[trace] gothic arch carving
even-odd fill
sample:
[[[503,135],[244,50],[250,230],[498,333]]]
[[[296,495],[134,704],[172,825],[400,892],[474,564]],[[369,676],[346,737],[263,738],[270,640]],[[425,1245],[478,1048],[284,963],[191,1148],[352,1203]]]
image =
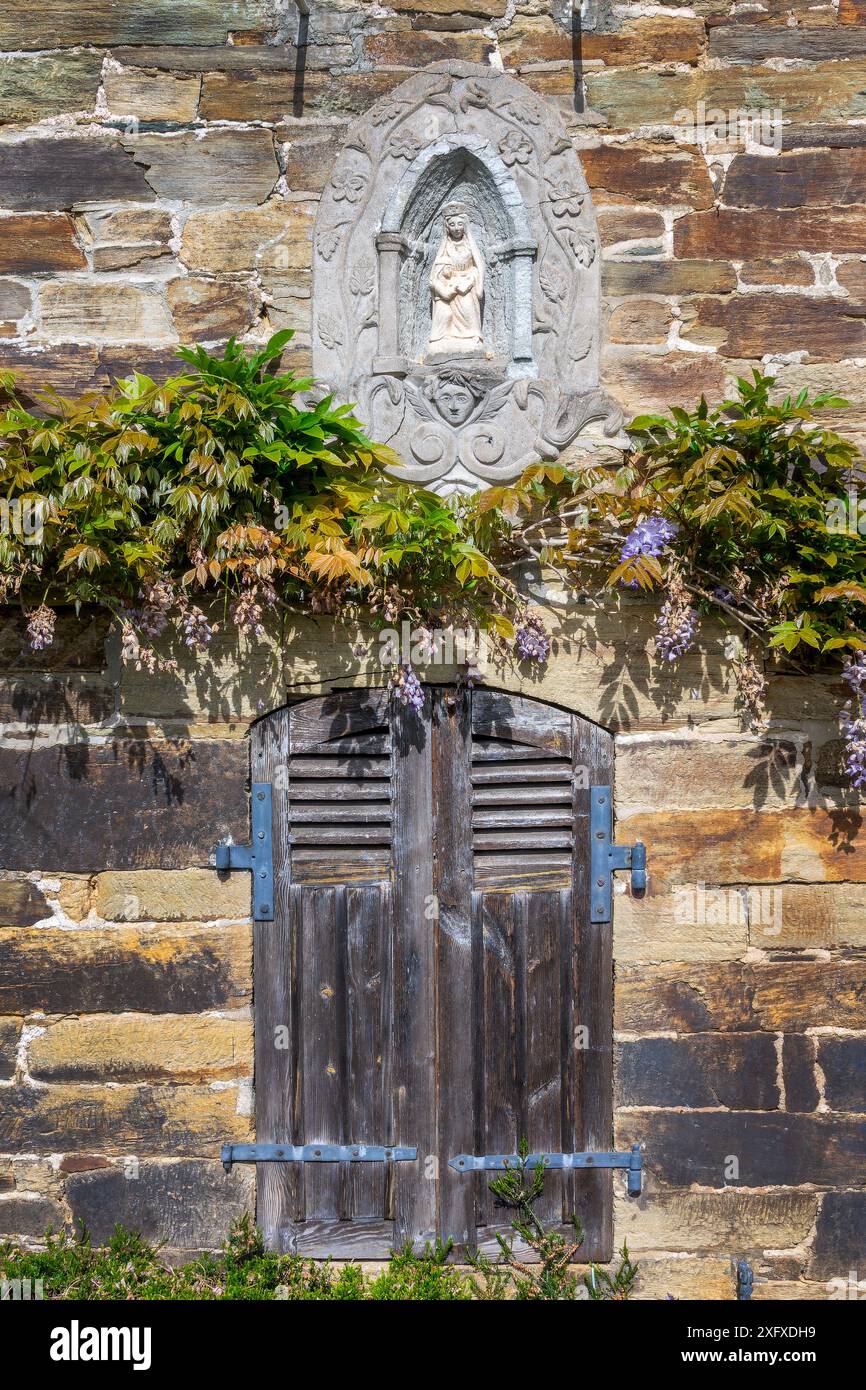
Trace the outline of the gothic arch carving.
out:
[[[599,388],[600,267],[594,211],[578,158],[557,111],[517,80],[480,65],[443,62],[412,76],[353,123],[320,204],[314,237],[313,362],[315,373],[342,399],[356,402],[376,436],[392,444],[407,463],[402,476],[445,490],[470,489],[515,477],[530,463],[555,457],[592,421],[602,421],[608,433],[619,426],[620,414]]]

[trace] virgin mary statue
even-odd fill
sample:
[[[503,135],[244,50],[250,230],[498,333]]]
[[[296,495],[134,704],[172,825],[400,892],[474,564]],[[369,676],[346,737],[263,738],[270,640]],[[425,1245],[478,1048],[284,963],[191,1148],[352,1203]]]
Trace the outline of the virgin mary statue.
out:
[[[466,353],[483,349],[482,322],[482,308],[484,291],[484,261],[471,232],[468,217],[460,205],[451,203],[444,208],[444,235],[432,267],[429,284],[432,298],[432,320],[429,348],[430,353]]]

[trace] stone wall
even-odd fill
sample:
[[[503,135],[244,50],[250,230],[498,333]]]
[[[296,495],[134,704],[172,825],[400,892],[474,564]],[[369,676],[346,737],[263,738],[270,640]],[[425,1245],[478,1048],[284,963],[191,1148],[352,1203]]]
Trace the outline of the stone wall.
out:
[[[760,12],[719,0],[664,7],[590,0],[578,21],[560,0],[314,1],[302,63],[292,0],[131,0],[124,5],[46,0],[32,12],[0,3],[0,369],[16,369],[26,390],[98,388],[133,365],[159,376],[171,370],[175,345],[298,328],[288,361],[309,367],[311,235],[317,204],[350,119],[423,65],[453,57],[509,69],[560,108],[592,189],[604,250],[605,386],[630,410],[721,395],[733,375],[764,359],[786,383],[842,388],[854,404],[838,418],[855,431],[866,418],[866,266],[864,238],[866,11],[860,1],[767,0]],[[853,1268],[865,1273],[866,847],[858,803],[840,787],[835,719],[842,683],[774,678],[765,730],[744,731],[718,637],[671,675],[654,664],[648,615],[627,599],[614,609],[547,612],[556,633],[553,660],[541,679],[496,671],[493,683],[572,708],[616,731],[619,838],[651,845],[652,891],[641,904],[616,896],[617,1140],[647,1142],[647,1195],[632,1203],[618,1187],[617,1232],[641,1258],[643,1296],[732,1297],[731,1257],[755,1259],[758,1297],[825,1296]],[[157,679],[122,670],[103,622],[63,620],[55,647],[33,655],[15,618],[0,622],[0,788],[3,810],[0,888],[0,1232],[37,1240],[47,1227],[82,1217],[100,1240],[118,1219],[182,1249],[211,1245],[253,1198],[252,1171],[221,1172],[218,1141],[252,1135],[251,938],[245,875],[221,884],[206,866],[208,849],[225,832],[246,838],[249,723],[260,713],[338,682],[382,683],[382,673],[323,622],[297,620],[274,642],[248,652],[219,642],[210,663]],[[781,150],[755,152],[738,139],[684,139],[682,111],[696,119],[705,108],[781,111]],[[727,1157],[739,1159],[739,1181],[724,1179]],[[683,888],[707,886],[684,910]]]
[[[866,269],[863,237],[865,13],[860,1],[769,0],[760,9],[714,0],[664,7],[588,0],[578,17],[569,0],[398,0],[388,7],[359,0],[314,0],[305,48],[296,49],[299,21],[293,0],[132,0],[124,5],[47,0],[23,21],[19,4],[0,0],[0,366],[15,367],[29,387],[52,384],[68,392],[99,386],[134,363],[157,374],[169,371],[175,344],[298,328],[293,362],[309,365],[311,224],[349,119],[424,65],[452,57],[506,68],[560,107],[583,163],[602,226],[607,341],[602,379],[628,410],[722,394],[731,375],[769,357],[785,382],[842,387],[855,404],[847,420],[859,425],[866,409]],[[763,138],[782,147],[754,152],[734,119],[716,130],[718,112],[756,112],[768,123]]]
[[[640,1258],[642,1297],[733,1297],[732,1258],[745,1255],[755,1262],[758,1297],[828,1296],[862,1264],[866,1238],[866,1067],[866,845],[858,803],[840,784],[834,714],[842,683],[777,676],[771,683],[766,727],[745,730],[716,635],[705,632],[706,651],[674,674],[654,661],[651,613],[638,598],[575,614],[551,592],[543,615],[554,634],[554,659],[538,680],[511,669],[489,670],[488,682],[577,710],[615,730],[618,839],[649,844],[651,890],[639,903],[620,885],[615,901],[616,1128],[618,1145],[646,1142],[646,1195],[629,1200],[617,1175],[616,1232]],[[102,622],[63,620],[54,655],[29,653],[19,620],[8,616],[0,629],[0,786],[3,808],[0,950],[0,1232],[37,1240],[47,1226],[82,1217],[101,1240],[118,1219],[182,1249],[213,1244],[253,1197],[252,1169],[221,1172],[218,1144],[253,1134],[251,928],[246,874],[221,882],[207,866],[209,849],[225,832],[247,839],[248,727],[258,713],[338,685],[384,683],[374,655],[350,656],[359,634],[333,630],[332,620],[299,619],[256,655],[219,646],[213,659],[156,679],[121,670]]]

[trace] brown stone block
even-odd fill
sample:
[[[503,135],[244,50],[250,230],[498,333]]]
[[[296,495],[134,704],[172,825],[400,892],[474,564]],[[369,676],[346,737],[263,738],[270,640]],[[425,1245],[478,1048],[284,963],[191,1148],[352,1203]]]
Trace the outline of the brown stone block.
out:
[[[113,1233],[115,1221],[139,1232],[146,1241],[165,1244],[169,1248],[185,1250],[218,1248],[226,1237],[233,1221],[245,1212],[253,1212],[255,1200],[255,1170],[236,1167],[227,1175],[218,1161],[183,1160],[176,1162],[143,1161],[131,1175],[121,1165],[70,1178],[65,1189],[74,1220],[85,1223],[94,1244],[106,1244]]]
[[[866,1153],[866,1118],[858,1117],[727,1111],[654,1111],[632,1110],[619,1113],[617,1125],[618,1141],[645,1143],[647,1168],[658,1180],[678,1186],[697,1185],[721,1188],[730,1182],[730,1159],[738,1160],[738,1184],[745,1188],[813,1184],[822,1188],[860,1182]]]
[[[786,737],[769,738],[747,735],[731,737],[659,738],[621,738],[617,744],[616,806],[619,817],[638,809],[657,811],[672,809],[790,809],[801,788],[801,780],[804,776],[804,749]]]
[[[660,214],[638,208],[614,208],[601,210],[598,214],[598,227],[603,246],[609,247],[623,241],[642,240],[654,240],[662,237],[665,230],[664,220]]]
[[[619,835],[631,840],[639,838],[652,845],[653,871],[656,882],[776,883],[786,880],[866,881],[866,835],[862,834],[862,817],[852,808],[843,812],[799,808],[782,811],[716,810],[697,819],[687,814],[668,813],[627,816],[619,820]]]
[[[345,123],[288,123],[276,132],[277,139],[284,142],[285,176],[288,189],[292,192],[304,192],[321,193],[329,181],[335,161],[342,148],[347,128]]]
[[[0,280],[0,336],[15,336],[23,319],[31,312],[32,302],[29,287],[20,282],[9,280]]]
[[[35,1200],[22,1194],[21,1196],[14,1195],[0,1202],[0,1236],[28,1240],[41,1240],[50,1228],[56,1233],[64,1228],[66,1219],[64,1209],[57,1201],[42,1196]]]
[[[783,120],[818,121],[848,120],[861,114],[863,85],[866,81],[866,64],[861,60],[827,62],[807,70],[779,71],[759,65],[673,73],[644,70],[586,73],[587,107],[607,117],[611,128],[628,131],[640,126],[684,124],[682,116],[677,123],[673,118],[684,111],[697,120],[698,102],[704,102],[706,110],[779,110]]]
[[[708,298],[691,301],[683,307],[682,336],[699,344],[716,347],[728,357],[760,357],[764,354],[806,350],[814,359],[835,360],[843,356],[859,356],[866,350],[866,305],[836,298],[763,294],[737,294],[723,299]]]
[[[130,1083],[170,1081],[203,1083],[252,1076],[252,1023],[251,1019],[223,1018],[212,1015],[125,1013],[121,1015],[95,1015],[63,1019],[46,1027],[28,1045],[27,1070],[36,1080],[44,1082]]]
[[[811,1256],[805,1269],[809,1279],[837,1280],[836,1295],[838,1299],[840,1288],[848,1284],[849,1270],[858,1270],[857,1280],[863,1279],[863,1255],[866,1250],[866,1192],[862,1191],[828,1193],[823,1197]]]
[[[614,261],[605,263],[602,272],[603,292],[612,297],[644,293],[667,295],[678,295],[701,292],[706,293],[729,293],[737,288],[737,276],[732,266],[721,261],[703,260],[694,261],[684,260],[671,261],[646,259],[630,262]]]
[[[621,343],[662,343],[666,341],[673,321],[671,310],[666,304],[651,300],[632,299],[616,307],[611,314],[608,323],[608,334],[611,341]]]
[[[86,265],[86,259],[76,238],[74,226],[71,218],[62,214],[42,214],[14,215],[0,217],[0,269],[1,273],[35,274],[47,272],[83,269]]]
[[[580,51],[584,62],[601,60],[607,67],[629,66],[646,63],[672,64],[676,63],[693,64],[699,61],[704,44],[705,28],[703,18],[654,14],[643,18],[625,20],[615,32],[608,33],[587,29],[580,37]],[[562,56],[572,57],[570,52]]]
[[[27,124],[68,112],[93,111],[96,105],[102,66],[102,55],[93,53],[63,54],[48,54],[31,57],[16,54],[0,58],[0,123]]]
[[[783,24],[715,25],[709,31],[709,57],[754,64],[776,59],[821,62],[866,56],[866,32],[843,30],[828,24],[800,24],[790,27]],[[859,23],[866,22],[866,15]]]
[[[160,343],[175,341],[174,329],[163,299],[156,293],[125,284],[80,280],[46,283],[40,287],[41,324],[45,335],[55,340],[68,340],[98,343],[115,341]]]
[[[760,948],[813,948],[826,949],[850,947],[866,948],[866,885],[844,883],[784,884],[780,887],[781,899],[780,931],[770,939],[759,924],[752,927],[751,944]]]
[[[13,1087],[6,1091],[0,1118],[0,1148],[49,1154],[77,1148],[117,1154],[211,1157],[221,1140],[248,1141],[251,1137],[251,1118],[238,1112],[238,1090],[234,1087],[216,1090],[209,1087],[163,1085],[162,1086],[73,1086]]]
[[[413,28],[397,29],[389,26],[382,31],[363,36],[363,53],[374,65],[401,66],[414,68],[445,60],[487,63],[494,48],[493,40],[481,33],[452,33],[445,35]]]
[[[625,145],[608,145],[582,150],[580,156],[589,186],[595,201],[623,201],[661,204],[665,207],[682,204],[694,209],[712,207],[714,195],[705,160],[700,153],[669,144],[655,146],[629,143]]]
[[[149,73],[134,69],[119,70],[110,67],[105,73],[103,81],[108,110],[113,113],[146,121],[192,122],[196,117],[201,83],[198,76],[179,77],[163,73]]]
[[[775,1038],[766,1033],[700,1033],[677,1039],[655,1037],[619,1042],[616,1051],[617,1104],[623,1106],[647,1106],[704,1108],[721,1106],[737,1110],[776,1110],[779,1106]]]
[[[168,7],[145,0],[127,0],[119,7],[114,0],[88,0],[87,5],[70,6],[67,0],[46,0],[29,11],[26,25],[22,29],[20,5],[14,0],[3,0],[0,4],[0,47],[13,50],[24,48],[45,49],[82,44],[111,45],[118,43],[192,43],[225,44],[232,29],[245,30],[276,25],[281,11],[273,0],[233,0],[230,6],[203,5],[197,0],[176,0]]]
[[[862,204],[866,198],[863,187],[866,180],[866,147],[836,151],[830,160],[822,150],[812,150],[783,154],[776,158],[745,154],[738,155],[728,167],[721,200],[728,206],[766,208],[770,209],[811,207],[824,208]],[[866,52],[866,32],[862,38]]]
[[[861,208],[852,207],[844,210],[785,211],[728,209],[690,214],[677,220],[674,226],[674,249],[676,257],[747,260],[756,257],[774,257],[797,251],[818,252],[861,252],[863,247],[863,213]]]
[[[247,925],[207,926],[192,924],[182,927],[67,929],[39,928],[31,932],[17,928],[0,930],[0,1011],[59,1013],[68,1011],[86,1013],[133,1010],[155,1013],[197,1013],[208,1009],[234,1009],[249,1002],[251,991],[251,931]]]
[[[37,651],[31,650],[26,632],[26,621],[19,609],[0,608],[0,670],[7,673],[49,670],[53,673],[78,670],[101,671],[105,665],[105,643],[111,619],[103,610],[83,609],[80,615],[68,608],[59,610],[52,645]]]
[[[690,1032],[760,1030],[770,1032],[800,1032],[819,1027],[862,1028],[866,990],[866,962],[857,958],[850,960],[813,961],[785,960],[748,964],[738,963],[627,965],[618,970],[616,990],[616,1025],[622,1032],[665,1031]]]
[[[248,774],[245,748],[232,741],[192,744],[179,740],[156,742],[134,739],[110,744],[78,744],[23,752],[8,748],[0,751],[0,797],[13,822],[4,837],[4,867],[30,869],[36,866],[78,872],[134,867],[173,867],[206,863],[214,844],[226,833],[241,841],[249,831],[245,788]]]
[[[671,406],[693,407],[703,394],[710,400],[721,398],[724,386],[724,366],[720,359],[708,354],[686,353],[665,353],[651,356],[643,353],[630,354],[609,352],[606,356],[602,376],[605,386],[630,415],[656,409],[667,410]]]
[[[810,1036],[799,1034],[786,1034],[783,1039],[782,1058],[784,1090],[784,1109],[790,1112],[812,1112],[817,1109],[820,1098],[815,1075],[815,1040]]]
[[[730,1300],[735,1298],[735,1283],[730,1258],[686,1258],[673,1261],[669,1258],[658,1260],[645,1257],[641,1260],[633,1298],[637,1301],[660,1300]]]
[[[41,890],[33,881],[1,877],[0,882],[0,927],[22,927],[31,925],[51,915],[51,911]]]
[[[127,139],[126,145],[145,172],[147,183],[157,197],[185,202],[197,207],[212,204],[250,205],[263,203],[272,192],[280,174],[271,131],[259,128],[243,129],[208,129],[201,138],[196,131],[167,135],[144,135]]]
[[[258,268],[265,247],[271,265],[287,271],[299,268],[309,269],[312,262],[312,233],[315,217],[315,203],[286,203],[276,200],[258,208],[193,213],[186,222],[182,241],[181,258],[188,267],[217,273],[250,271]]]
[[[777,284],[785,286],[802,285],[813,285],[815,277],[813,267],[808,261],[792,257],[784,259],[769,259],[744,262],[740,272],[743,282],[751,284]],[[864,297],[866,297],[866,285],[864,285]]]
[[[100,724],[114,713],[115,698],[113,689],[103,678],[77,675],[52,677],[47,675],[31,675],[10,679],[0,679],[0,721],[11,724],[21,724],[32,730],[47,729],[56,724],[67,726]]]
[[[128,872],[110,872],[97,875],[93,881],[94,892],[93,907],[97,916],[112,922],[171,922],[239,919],[248,917],[250,910],[250,883],[244,874],[219,875],[209,868],[168,871],[151,869]]]
[[[425,15],[449,15],[463,12],[481,17],[487,20],[502,17],[506,12],[507,0],[391,0],[390,8],[399,12],[419,13]]]
[[[712,1193],[661,1189],[645,1191],[639,1199],[615,1195],[615,1245],[627,1240],[630,1252],[669,1251],[673,1252],[720,1251],[730,1255],[767,1248],[782,1249],[797,1246],[809,1236],[815,1221],[819,1199],[817,1195],[793,1192],[739,1192],[732,1189]]]
[[[166,292],[176,331],[181,340],[186,343],[222,341],[231,336],[240,337],[247,331],[257,315],[260,304],[257,294],[247,285],[190,277],[169,281]]]
[[[866,1036],[822,1037],[816,1039],[819,1065],[824,1077],[824,1098],[831,1110],[866,1113]]]
[[[23,1022],[23,1018],[19,1017],[0,1016],[0,1081],[6,1081],[14,1078],[17,1062],[17,1050]]]
[[[34,137],[0,145],[0,184],[3,208],[11,210],[41,210],[68,209],[112,201],[153,201],[153,192],[142,171],[114,134],[96,136]]]

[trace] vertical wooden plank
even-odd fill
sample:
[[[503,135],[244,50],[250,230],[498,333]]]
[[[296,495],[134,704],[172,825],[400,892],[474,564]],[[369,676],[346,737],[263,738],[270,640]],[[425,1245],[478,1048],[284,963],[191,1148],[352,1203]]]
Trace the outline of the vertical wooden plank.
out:
[[[437,1215],[437,1174],[438,1143],[436,1113],[436,1021],[435,998],[436,927],[433,895],[431,737],[429,691],[423,713],[399,706],[395,707],[392,728],[393,768],[393,875],[394,936],[393,947],[394,1011],[393,1043],[395,1143],[418,1147],[418,1160],[394,1165],[395,1239],[398,1246],[408,1242],[419,1249],[435,1238]]]
[[[526,955],[526,1089],[528,1098],[527,1139],[532,1152],[560,1152],[562,1148],[561,1115],[561,942],[560,923],[566,903],[570,908],[570,893],[565,890],[538,892],[528,896]],[[560,1223],[562,1213],[562,1174],[550,1172],[546,1177],[544,1191],[536,1207],[537,1214],[543,1221]]]
[[[466,828],[471,825],[471,694],[441,689],[433,692],[432,737],[433,882],[438,911],[438,958],[437,971],[440,1227],[443,1240],[453,1239],[456,1255],[475,1244],[475,1176],[458,1173],[447,1165],[450,1158],[459,1153],[472,1152],[475,1130],[473,1106],[474,1049],[473,1010],[474,993],[471,898],[472,886],[472,839]]]
[[[256,1137],[259,1142],[299,1142],[294,1113],[294,1084],[297,1061],[297,1020],[293,1006],[292,973],[293,936],[287,780],[290,711],[282,710],[253,726],[251,740],[251,780],[269,782],[273,785],[273,842],[275,889],[275,921],[254,923],[255,1068]],[[257,1219],[268,1248],[284,1253],[293,1249],[300,1197],[299,1174],[295,1165],[262,1164],[257,1167]]]
[[[514,1152],[527,1129],[525,982],[525,916],[526,896],[513,893],[475,894],[475,911],[480,919],[483,933],[483,1024],[482,1031],[484,1124],[475,1153]],[[480,1181],[479,1225],[503,1225],[503,1213],[495,1207],[489,1191],[490,1177]]]
[[[302,1108],[304,1143],[345,1143],[343,1098],[347,1086],[345,1009],[346,1005],[346,984],[343,972],[346,910],[345,888],[304,887],[301,905],[302,940],[301,1003]],[[308,1222],[339,1218],[343,1212],[341,1164],[305,1164],[305,1216]]]
[[[387,962],[387,918],[390,890],[386,884],[348,889],[347,898],[347,1043],[348,1065],[346,1100],[348,1108],[347,1143],[387,1143],[383,1083],[383,1024],[388,1025],[383,1006],[388,987]],[[352,1217],[385,1217],[385,1175],[383,1166],[378,1164],[349,1164],[349,1183],[346,1215]]]
[[[574,1143],[577,1150],[607,1150],[613,1146],[613,989],[612,924],[592,922],[590,906],[590,871],[589,788],[613,782],[613,738],[605,730],[574,716],[575,809],[574,890],[575,913],[574,986]],[[613,1248],[612,1174],[609,1170],[574,1174],[575,1206],[586,1235],[580,1253],[581,1259],[610,1260]]]

